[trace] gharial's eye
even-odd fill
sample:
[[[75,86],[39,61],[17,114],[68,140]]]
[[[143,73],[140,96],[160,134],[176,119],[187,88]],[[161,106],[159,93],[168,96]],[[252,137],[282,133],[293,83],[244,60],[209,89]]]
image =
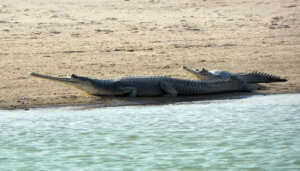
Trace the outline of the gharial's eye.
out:
[[[199,71],[199,69],[194,70],[197,71]]]

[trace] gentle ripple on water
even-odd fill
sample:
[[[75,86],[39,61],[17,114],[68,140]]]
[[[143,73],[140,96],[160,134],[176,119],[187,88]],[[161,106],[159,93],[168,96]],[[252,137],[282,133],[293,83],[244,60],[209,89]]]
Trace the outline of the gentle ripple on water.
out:
[[[87,110],[75,110],[71,108],[45,109],[37,109],[26,111],[0,111],[0,170],[127,170],[221,170],[229,168],[233,170],[247,169],[262,170],[296,170],[300,168],[300,95],[296,94],[286,95],[259,96],[236,100],[224,100],[205,102],[196,102],[192,104],[183,104],[155,106],[118,107]]]

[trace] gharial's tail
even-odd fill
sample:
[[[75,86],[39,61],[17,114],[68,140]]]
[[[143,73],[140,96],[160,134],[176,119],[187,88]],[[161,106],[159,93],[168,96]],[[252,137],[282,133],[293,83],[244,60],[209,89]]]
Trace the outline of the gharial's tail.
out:
[[[33,73],[35,72],[31,73],[32,74],[30,75],[38,78],[50,80],[64,83],[68,84],[72,83],[70,84],[77,82],[75,81],[70,78],[62,78],[46,75],[41,74],[37,73]]]
[[[252,72],[250,73],[239,73],[238,75],[244,79],[242,80],[244,80],[248,83],[263,83],[280,82],[285,82],[288,80],[286,79],[281,78],[278,76],[276,76],[269,74],[261,72]]]

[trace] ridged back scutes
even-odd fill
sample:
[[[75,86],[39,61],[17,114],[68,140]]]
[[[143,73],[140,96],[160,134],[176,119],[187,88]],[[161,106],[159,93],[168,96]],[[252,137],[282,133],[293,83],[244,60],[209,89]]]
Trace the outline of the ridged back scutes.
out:
[[[224,82],[228,82],[231,81],[231,78],[222,79],[204,80],[206,81],[196,80],[192,80],[177,78],[173,78],[165,76],[148,76],[150,77],[144,76],[140,76],[142,77],[125,77],[115,81],[124,81],[129,82],[142,81],[149,82],[149,83],[153,81],[167,81],[172,83],[173,84],[184,84],[188,86],[195,86],[195,87],[200,85],[211,84],[224,84]]]
[[[135,76],[133,77],[124,77],[116,79],[114,80],[120,80],[118,81],[125,80],[129,80],[127,81],[134,80],[150,80],[148,81],[153,80],[159,80],[168,79],[171,77],[163,76]]]
[[[279,82],[284,82],[288,80],[284,79],[283,79],[278,76],[277,76],[270,74],[262,72],[254,71],[255,72],[245,73],[239,73],[238,75],[242,78],[248,83],[262,83]]]
[[[215,86],[227,84],[232,84],[232,85],[237,83],[239,84],[243,82],[241,80],[237,80],[230,78],[226,78],[224,79],[220,79],[204,80],[194,80],[178,79],[174,79],[172,80],[173,84],[179,83],[183,83],[184,85],[197,88],[197,87],[201,88],[202,87],[206,87],[214,85]]]

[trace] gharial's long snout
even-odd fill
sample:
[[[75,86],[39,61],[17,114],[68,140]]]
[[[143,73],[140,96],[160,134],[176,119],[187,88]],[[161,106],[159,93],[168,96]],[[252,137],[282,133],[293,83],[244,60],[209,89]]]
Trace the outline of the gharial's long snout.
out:
[[[71,84],[78,83],[76,81],[71,79],[72,78],[62,78],[46,75],[41,74],[37,73],[33,73],[35,72],[31,73],[32,74],[30,75],[38,78],[45,79],[58,82],[69,84]]]
[[[208,71],[204,68],[202,70],[194,69],[190,68],[186,66],[183,66],[183,69],[188,72],[192,74],[200,79],[203,79],[203,75],[204,76],[208,75]]]
[[[183,69],[193,74],[197,75],[199,73],[197,71],[186,66],[183,66]]]
[[[31,73],[31,77],[32,76],[43,79],[54,81],[62,83],[73,86],[84,91],[89,94],[96,95],[101,94],[103,90],[102,91],[101,87],[96,87],[95,84],[93,84],[89,78],[85,77],[76,76],[74,73],[71,77],[72,78],[62,78],[46,75],[35,73]]]

